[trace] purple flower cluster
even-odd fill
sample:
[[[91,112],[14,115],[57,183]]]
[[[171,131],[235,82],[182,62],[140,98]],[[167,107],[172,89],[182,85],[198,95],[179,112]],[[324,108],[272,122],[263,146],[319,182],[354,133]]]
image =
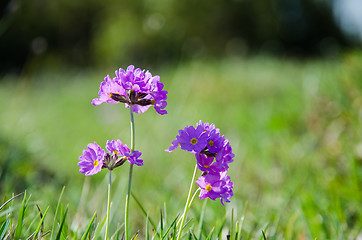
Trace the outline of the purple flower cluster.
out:
[[[104,78],[104,81],[100,84],[99,97],[92,100],[92,105],[99,105],[104,102],[111,103],[116,103],[120,102],[125,103],[128,109],[131,104],[134,113],[143,113],[153,104],[155,109],[161,115],[167,114],[167,111],[163,109],[167,106],[166,98],[167,100],[167,91],[163,90],[164,85],[160,81],[160,76],[154,76],[148,71],[142,70],[139,68],[136,69],[132,64],[125,70],[121,68],[115,72],[116,77],[112,78],[108,75]]]
[[[143,160],[139,158],[142,153],[139,151],[134,151],[130,152],[130,150],[126,144],[124,144],[119,140],[115,141],[115,140],[110,141],[108,140],[105,147],[108,152],[106,153],[96,142],[87,144],[88,149],[83,149],[83,155],[79,157],[78,165],[80,168],[80,172],[86,175],[93,175],[99,172],[104,168],[108,168],[110,170],[120,166],[127,161],[131,164],[135,164],[139,166],[143,166]]]
[[[233,162],[234,155],[228,140],[222,135],[220,135],[220,130],[216,128],[214,124],[204,123],[200,120],[196,127],[190,126],[185,127],[183,130],[179,130],[179,135],[177,135],[170,148],[165,151],[170,152],[179,146],[182,149],[190,152],[195,155],[198,167],[203,173],[196,182],[201,190],[199,198],[202,199],[208,197],[213,200],[219,198],[224,206],[224,202],[230,202],[230,199],[233,195],[233,184],[230,180],[230,177],[226,174],[229,167],[229,163]]]

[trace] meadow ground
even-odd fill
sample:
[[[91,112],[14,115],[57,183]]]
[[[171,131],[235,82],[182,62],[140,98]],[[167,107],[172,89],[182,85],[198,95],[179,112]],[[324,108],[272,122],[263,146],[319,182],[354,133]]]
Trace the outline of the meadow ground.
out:
[[[134,168],[132,191],[152,218],[158,223],[161,211],[165,222],[169,224],[183,209],[195,162],[191,154],[179,149],[171,153],[164,152],[181,129],[188,125],[195,125],[199,120],[214,123],[229,140],[236,156],[229,173],[234,184],[234,196],[224,208],[219,201],[195,199],[187,219],[192,219],[188,226],[198,235],[200,231],[206,236],[213,227],[223,226],[221,235],[224,239],[231,226],[231,214],[241,224],[241,239],[261,239],[263,230],[267,239],[355,239],[362,236],[362,57],[361,53],[352,53],[335,60],[283,60],[261,56],[245,59],[197,60],[150,71],[155,75],[159,75],[168,93],[167,115],[161,116],[152,109],[135,116],[136,134],[136,149],[143,152],[144,166]],[[106,209],[107,175],[106,170],[92,177],[86,177],[78,172],[77,160],[89,142],[97,142],[103,147],[108,139],[120,139],[125,143],[130,143],[129,112],[122,105],[103,104],[99,106],[91,106],[90,101],[97,96],[99,85],[107,73],[113,76],[114,69],[102,71],[78,70],[52,72],[40,71],[31,75],[17,76],[5,75],[0,83],[0,164],[0,195],[2,203],[14,193],[25,191],[32,196],[24,219],[23,236],[35,231],[34,219],[39,217],[35,202],[44,211],[49,205],[49,212],[44,225],[45,230],[52,228],[54,214],[62,186],[66,186],[62,201],[63,210],[69,206],[62,237],[77,238],[85,229],[95,211],[99,214],[95,222],[101,222]],[[123,224],[124,204],[128,173],[128,165],[113,170],[111,233]],[[130,218],[132,232],[140,230],[140,238],[145,235],[145,218],[132,198]],[[16,208],[23,201],[21,196],[13,202],[12,214],[15,220],[19,214]],[[5,220],[7,207],[0,211],[0,226]],[[204,225],[199,228],[200,217]]]

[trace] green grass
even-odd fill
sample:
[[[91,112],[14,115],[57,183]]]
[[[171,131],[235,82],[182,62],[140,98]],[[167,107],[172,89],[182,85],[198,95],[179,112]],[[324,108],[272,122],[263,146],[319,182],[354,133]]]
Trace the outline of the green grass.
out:
[[[166,233],[176,217],[182,213],[195,161],[189,153],[178,150],[171,153],[164,152],[176,135],[178,130],[201,120],[214,123],[229,140],[236,156],[229,172],[234,185],[234,197],[225,208],[217,201],[208,200],[207,205],[203,207],[205,201],[196,198],[188,214],[189,223],[183,232],[192,236],[214,239],[231,231],[243,239],[353,239],[361,235],[362,217],[362,53],[350,53],[340,59],[301,61],[275,59],[261,56],[248,59],[231,59],[195,61],[157,70],[150,70],[154,74],[159,74],[168,92],[168,114],[160,117],[152,108],[143,114],[135,116],[136,134],[136,150],[143,151],[144,167],[134,167],[132,191],[152,220]],[[2,204],[14,194],[27,190],[32,196],[26,206],[24,218],[19,221],[21,198],[14,199],[12,208],[8,203],[0,212],[9,211],[8,215],[0,215],[0,229],[7,226],[29,236],[36,231],[41,220],[36,203],[43,212],[50,206],[44,222],[44,233],[49,230],[61,239],[80,239],[86,231],[100,234],[106,210],[107,184],[107,171],[102,172],[93,177],[85,177],[78,172],[78,158],[88,143],[96,141],[103,147],[107,139],[121,139],[124,143],[130,144],[129,113],[122,105],[107,105],[93,106],[89,103],[97,94],[99,85],[106,74],[114,75],[109,71],[42,72],[28,76],[4,76],[0,83],[0,159],[2,167],[0,178],[0,195]],[[122,234],[123,214],[128,172],[128,167],[120,167],[113,172],[110,236],[118,231]],[[133,233],[139,230],[139,238],[143,239],[147,228],[151,236],[152,226],[134,200],[131,199],[130,227]],[[56,206],[63,185],[67,185],[60,205]],[[16,227],[21,220],[24,224],[20,231]],[[57,232],[61,225],[63,233]],[[95,211],[97,215],[92,221]]]

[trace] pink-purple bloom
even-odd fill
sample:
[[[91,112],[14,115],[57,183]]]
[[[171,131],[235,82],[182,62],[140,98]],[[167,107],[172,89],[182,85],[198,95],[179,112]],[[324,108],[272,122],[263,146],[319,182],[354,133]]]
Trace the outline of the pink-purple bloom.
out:
[[[233,194],[232,189],[234,184],[230,181],[230,177],[226,174],[230,163],[234,161],[235,156],[232,151],[229,141],[224,136],[220,134],[220,130],[216,128],[214,124],[204,123],[200,120],[196,127],[190,126],[180,130],[176,138],[171,145],[166,151],[171,152],[179,146],[182,149],[190,152],[195,155],[197,166],[203,173],[202,177],[199,178],[198,183],[201,189],[200,198],[208,197],[213,200],[220,197],[222,204],[229,201]]]
[[[168,150],[169,152],[175,149],[179,144],[181,148],[181,149],[192,152],[193,153],[201,152],[205,147],[207,143],[207,140],[208,136],[205,132],[202,126],[198,126],[195,128],[192,126],[188,126],[183,129],[184,130],[179,130],[179,135],[176,136],[176,141],[173,142],[171,147]]]
[[[220,165],[227,165],[235,160],[232,159],[236,156],[235,155],[232,151],[232,149],[228,140],[226,139],[223,143],[223,145],[219,153],[221,154],[217,154],[216,158],[215,159],[219,164]]]
[[[220,132],[215,129],[214,129],[210,131],[209,134],[207,142],[207,149],[208,149],[210,153],[214,154],[218,152],[222,149],[225,138],[220,136]]]
[[[130,153],[128,151],[125,156],[126,157],[127,157],[128,162],[132,164],[139,165],[137,166],[142,166],[143,164],[143,160],[138,158],[140,157],[142,153],[139,151],[134,151]]]
[[[147,71],[136,68],[132,65],[131,65],[125,70],[121,68],[115,72],[116,77],[111,78],[107,75],[102,83],[101,82],[99,93],[98,92],[99,97],[92,100],[92,105],[99,105],[104,102],[111,103],[116,103],[120,102],[124,103],[127,108],[131,105],[134,113],[144,113],[152,104],[157,112],[162,115],[168,112],[164,109],[167,105],[166,98],[167,100],[167,91],[163,89],[164,85],[160,81],[160,76],[153,76],[147,69]]]
[[[206,154],[195,154],[196,159],[197,161],[198,169],[204,172],[219,172],[227,170],[228,166],[221,166],[215,161],[215,157],[211,156],[207,156]]]
[[[79,160],[78,165],[80,168],[80,172],[86,175],[92,175],[98,173],[102,168],[103,164],[103,160],[105,156],[105,151],[95,142],[93,143],[89,143],[87,147],[89,148],[83,150],[83,155],[79,157]]]
[[[234,184],[230,181],[230,177],[225,173],[227,172],[210,172],[205,175],[201,176],[196,182],[200,188],[200,196],[199,194],[200,199],[203,199],[207,197],[213,200],[220,198],[222,204],[224,205],[224,201],[226,202],[230,202],[230,200],[229,200],[233,195],[232,189]]]
[[[106,144],[106,148],[111,156],[113,154],[124,160],[126,160],[131,164],[135,164],[139,166],[142,166],[143,164],[143,160],[138,158],[140,157],[142,153],[139,151],[133,151],[131,154],[130,150],[127,145],[122,143],[121,140],[117,140],[117,141],[114,140],[110,141],[108,140]]]
[[[198,161],[208,159],[208,161],[213,160],[217,163],[219,171],[224,171],[228,169],[228,164],[232,162],[235,155],[233,154],[232,149],[228,141],[225,137],[220,135],[220,130],[216,128],[214,124],[204,123],[201,121],[197,124],[196,128],[192,126],[188,126],[183,129],[179,130],[179,134],[176,136],[176,140],[174,140],[169,148],[164,151],[171,152],[175,150],[179,145],[181,149],[194,153]]]
[[[92,175],[98,173],[103,168],[108,168],[110,171],[117,167],[122,166],[127,160],[130,164],[134,164],[139,166],[143,166],[143,161],[140,157],[142,153],[139,151],[133,151],[131,152],[127,145],[122,143],[120,140],[114,140],[110,141],[108,140],[105,147],[108,152],[107,154],[96,142],[88,144],[88,149],[83,150],[83,155],[79,157],[78,167],[82,168],[78,171],[86,175]]]
[[[99,93],[99,97],[92,100],[92,104],[95,105],[99,105],[104,102],[111,103],[117,103],[120,101],[117,101],[111,98],[110,95],[113,94],[118,94],[122,96],[126,94],[125,91],[122,86],[117,83],[118,82],[113,79],[112,80],[108,74],[101,83]]]
[[[125,156],[125,153],[130,151],[126,144],[124,144],[118,139],[119,140],[115,140],[109,141],[108,139],[105,147],[111,155],[112,153],[118,156]]]

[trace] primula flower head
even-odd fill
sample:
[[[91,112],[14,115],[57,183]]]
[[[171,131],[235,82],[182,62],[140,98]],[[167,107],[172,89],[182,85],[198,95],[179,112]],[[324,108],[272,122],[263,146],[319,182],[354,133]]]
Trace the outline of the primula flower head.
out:
[[[216,159],[215,169],[218,169],[218,171],[224,171],[228,169],[228,164],[232,162],[235,155],[232,152],[232,150],[228,140],[223,136],[220,135],[220,130],[216,128],[214,124],[204,123],[200,120],[196,127],[190,126],[185,127],[183,130],[179,130],[179,134],[176,136],[176,140],[174,140],[169,148],[164,151],[171,152],[179,146],[184,150],[194,153],[198,161],[202,159],[202,161],[211,161],[210,164],[212,159]],[[205,171],[201,166],[200,170]],[[197,165],[202,166],[204,164],[199,164]]]
[[[109,152],[111,154],[118,156],[118,160],[123,161],[122,164],[126,160],[131,164],[135,164],[139,166],[143,166],[143,160],[138,158],[143,154],[139,151],[133,151],[131,154],[130,150],[127,145],[122,143],[120,139],[116,141],[114,140],[110,141],[108,140],[106,144],[106,148]],[[118,161],[114,162],[115,168],[117,165]]]
[[[228,200],[232,197],[233,193],[232,191],[233,185],[231,181],[230,183],[230,177],[226,175],[226,172],[210,172],[205,175],[201,176],[196,182],[200,188],[201,189],[199,197],[201,199],[207,198],[207,197],[213,200],[220,198],[222,204],[224,205],[224,201],[227,202],[231,202]]]
[[[195,155],[197,165],[200,170],[203,171],[203,175],[198,179],[197,183],[201,189],[200,196],[201,199],[208,197],[213,200],[220,198],[223,205],[233,196],[232,188],[234,184],[230,181],[230,177],[226,175],[230,163],[233,162],[234,155],[228,140],[224,136],[220,134],[220,130],[216,128],[214,124],[205,123],[200,120],[196,127],[188,126],[182,130],[179,130],[179,133],[169,148],[164,151],[171,152],[179,146],[184,150],[188,151]]]
[[[102,168],[106,168],[112,171],[113,169],[122,165],[127,161],[131,164],[134,164],[139,166],[143,166],[143,160],[139,158],[142,154],[140,151],[133,151],[131,152],[127,145],[122,143],[120,140],[113,140],[111,141],[107,140],[106,146],[107,154],[95,141],[94,145],[93,143],[88,144],[88,149],[83,150],[83,155],[79,157],[79,161],[78,166],[82,169],[78,170],[85,175],[92,175],[98,173]]]
[[[92,104],[95,105],[99,105],[104,102],[111,103],[123,102],[128,109],[131,104],[134,113],[144,113],[150,106],[154,105],[155,110],[162,115],[168,112],[164,109],[167,105],[166,98],[167,100],[167,91],[163,90],[164,85],[160,81],[160,76],[153,76],[147,69],[147,71],[136,68],[132,65],[131,65],[125,70],[121,68],[115,72],[116,78],[115,76],[112,80],[108,75],[101,84],[98,98],[93,99]]]
[[[83,150],[83,155],[79,157],[79,160],[78,165],[80,168],[80,172],[86,175],[92,175],[98,173],[102,168],[103,164],[103,160],[105,156],[105,151],[95,142],[93,143],[89,143],[87,147],[89,148]]]

